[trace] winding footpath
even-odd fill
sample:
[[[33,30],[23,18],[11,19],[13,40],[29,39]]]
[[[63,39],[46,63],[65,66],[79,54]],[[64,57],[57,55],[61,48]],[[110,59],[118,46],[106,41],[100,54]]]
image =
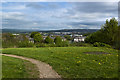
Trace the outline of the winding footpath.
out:
[[[29,61],[37,66],[39,73],[39,78],[61,78],[60,74],[59,76],[58,73],[53,70],[51,66],[43,62],[33,59],[25,57],[19,56],[8,54],[0,54],[2,55],[12,57],[21,59]]]

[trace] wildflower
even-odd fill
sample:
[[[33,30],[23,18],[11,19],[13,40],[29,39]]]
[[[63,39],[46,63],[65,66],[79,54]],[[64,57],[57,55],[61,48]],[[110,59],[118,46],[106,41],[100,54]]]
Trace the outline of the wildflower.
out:
[[[118,55],[117,56],[118,58]]]
[[[100,61],[99,64],[100,65],[101,65]]]
[[[77,63],[81,63],[81,61],[77,61]]]

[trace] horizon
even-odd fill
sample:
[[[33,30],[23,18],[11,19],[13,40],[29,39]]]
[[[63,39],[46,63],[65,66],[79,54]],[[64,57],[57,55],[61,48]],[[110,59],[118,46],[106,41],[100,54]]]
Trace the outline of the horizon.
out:
[[[0,29],[1,30],[26,30],[31,31],[29,30],[34,31],[53,31],[66,30],[79,30],[77,29],[55,29],[51,30],[53,29],[49,30],[43,30],[31,29],[33,30],[29,29]],[[99,29],[87,29],[90,30],[101,30]],[[82,30],[88,30],[86,29],[79,29]]]
[[[105,23],[106,19],[110,20],[113,17],[118,18],[118,3],[116,2],[5,2],[3,3],[2,4],[2,10],[0,11],[0,15],[2,15],[2,29],[16,29],[33,30],[45,30],[43,31],[50,30],[56,30],[73,29],[100,29],[103,24]]]

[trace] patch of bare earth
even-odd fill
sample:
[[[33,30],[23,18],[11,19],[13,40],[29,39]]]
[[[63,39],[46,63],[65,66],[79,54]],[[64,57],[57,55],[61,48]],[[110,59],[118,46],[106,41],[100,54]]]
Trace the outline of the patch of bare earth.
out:
[[[58,73],[53,70],[51,66],[43,62],[33,59],[25,57],[19,56],[8,54],[0,54],[6,56],[13,57],[25,60],[29,61],[37,66],[39,73],[39,78],[61,78],[60,74],[59,76]]]
[[[109,54],[111,53],[101,52],[83,52],[86,54]]]

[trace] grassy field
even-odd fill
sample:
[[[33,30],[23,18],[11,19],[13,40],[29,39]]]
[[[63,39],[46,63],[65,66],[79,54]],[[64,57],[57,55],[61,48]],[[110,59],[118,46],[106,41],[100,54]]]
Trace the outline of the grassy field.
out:
[[[64,78],[117,78],[118,76],[118,51],[113,49],[106,48],[88,47],[53,47],[49,48],[45,47],[47,48],[13,48],[3,49],[3,53],[8,54],[13,54],[28,57],[36,59],[47,63],[51,65],[55,71],[56,71]],[[86,54],[83,52],[97,52],[95,51],[100,52],[104,52],[109,53],[111,54]]]
[[[31,63],[30,62],[15,58],[14,58],[3,56],[2,59],[2,78],[37,78],[39,73],[38,72],[36,66]]]

